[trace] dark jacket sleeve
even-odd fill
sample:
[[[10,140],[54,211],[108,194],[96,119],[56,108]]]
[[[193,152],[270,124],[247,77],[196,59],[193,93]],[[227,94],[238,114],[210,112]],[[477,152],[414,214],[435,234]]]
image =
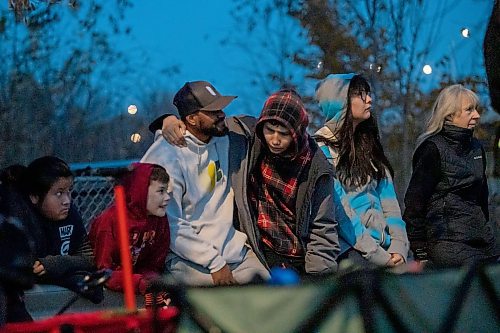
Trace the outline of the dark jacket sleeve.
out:
[[[311,211],[316,213],[311,217],[310,233],[309,240],[306,246],[305,269],[307,273],[314,274],[332,273],[337,271],[337,264],[336,260],[340,251],[337,229],[337,222],[335,218],[335,208],[333,196],[334,187],[333,180],[333,176],[326,175],[319,178],[312,196]]]
[[[155,119],[148,127],[149,130],[154,134],[157,130],[162,129],[163,124],[163,120],[167,117],[173,115],[177,117],[179,117],[178,114],[172,113],[167,113]]]
[[[405,210],[403,218],[407,225],[408,237],[410,241],[410,247],[414,252],[419,248],[425,247],[426,237],[425,225],[429,199],[434,192],[436,186],[440,179],[441,171],[440,155],[436,146],[433,142],[425,141],[419,146],[414,155],[413,162],[413,171],[408,188],[405,195]]]
[[[481,192],[480,197],[480,201],[481,208],[484,214],[487,221],[489,220],[489,200],[488,202],[489,194],[488,185],[486,173],[486,155],[484,149],[482,149],[482,154],[484,163],[483,164],[483,180]]]
[[[148,129],[154,134],[157,130],[162,128],[162,124],[164,119],[171,114],[166,114],[157,118],[151,123],[149,124]]]
[[[43,258],[38,258],[46,270],[45,279],[57,279],[76,272],[81,271],[90,272],[96,270],[92,259],[88,256],[80,255],[74,254],[76,255],[49,255]],[[85,253],[90,247],[87,239],[85,242],[81,244],[81,248]]]

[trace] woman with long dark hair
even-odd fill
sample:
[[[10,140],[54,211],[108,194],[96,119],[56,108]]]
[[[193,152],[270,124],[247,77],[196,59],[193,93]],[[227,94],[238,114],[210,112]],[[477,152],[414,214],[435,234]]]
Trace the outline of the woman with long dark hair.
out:
[[[332,74],[318,84],[315,92],[322,113],[326,118],[325,125],[315,133],[315,138],[336,171],[335,191],[341,203],[337,218],[339,222],[339,234],[341,249],[339,260],[348,258],[361,265],[394,267],[406,262],[409,248],[408,239],[393,184],[393,170],[384,152],[380,141],[376,119],[372,115],[370,85],[361,75],[351,74]]]

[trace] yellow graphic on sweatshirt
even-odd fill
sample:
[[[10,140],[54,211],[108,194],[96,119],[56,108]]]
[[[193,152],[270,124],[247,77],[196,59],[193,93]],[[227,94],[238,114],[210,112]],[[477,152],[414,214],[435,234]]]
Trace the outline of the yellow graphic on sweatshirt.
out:
[[[207,168],[210,181],[210,191],[212,191],[213,190],[215,186],[215,182],[216,172],[215,163],[212,161],[210,161]]]
[[[207,170],[210,181],[210,185],[209,190],[212,191],[215,187],[216,182],[220,181],[222,178],[222,170],[220,169],[220,165],[219,161],[210,161],[208,165]]]

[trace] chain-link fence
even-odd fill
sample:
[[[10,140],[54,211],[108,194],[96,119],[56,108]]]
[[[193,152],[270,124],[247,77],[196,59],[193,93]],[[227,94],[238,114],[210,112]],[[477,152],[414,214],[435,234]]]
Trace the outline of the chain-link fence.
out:
[[[81,215],[85,225],[88,230],[92,221],[105,209],[111,205],[114,199],[114,187],[118,181],[129,168],[132,163],[137,162],[137,160],[120,160],[118,161],[113,161],[86,163],[74,163],[70,165],[72,170],[75,175],[72,195],[74,204],[77,208]]]
[[[113,202],[114,196],[113,188],[117,181],[111,176],[103,177],[105,176],[79,176],[74,178],[74,185],[72,194],[73,198],[73,202],[79,211],[87,229],[89,229],[90,224],[93,220],[96,217]]]

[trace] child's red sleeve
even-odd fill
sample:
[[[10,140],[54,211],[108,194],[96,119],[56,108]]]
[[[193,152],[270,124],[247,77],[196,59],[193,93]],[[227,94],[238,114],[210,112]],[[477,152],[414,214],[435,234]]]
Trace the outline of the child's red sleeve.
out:
[[[114,220],[110,215],[109,211],[105,211],[92,223],[89,234],[89,239],[94,252],[95,262],[98,269],[113,269],[117,266],[119,266],[119,262],[115,262],[113,257],[116,256],[117,242],[116,236],[112,228]]]
[[[114,270],[110,278],[106,283],[106,287],[111,290],[123,292],[123,271],[119,270]],[[134,290],[136,294],[144,294],[147,288],[148,280],[144,278],[142,274],[132,274],[132,281]]]

